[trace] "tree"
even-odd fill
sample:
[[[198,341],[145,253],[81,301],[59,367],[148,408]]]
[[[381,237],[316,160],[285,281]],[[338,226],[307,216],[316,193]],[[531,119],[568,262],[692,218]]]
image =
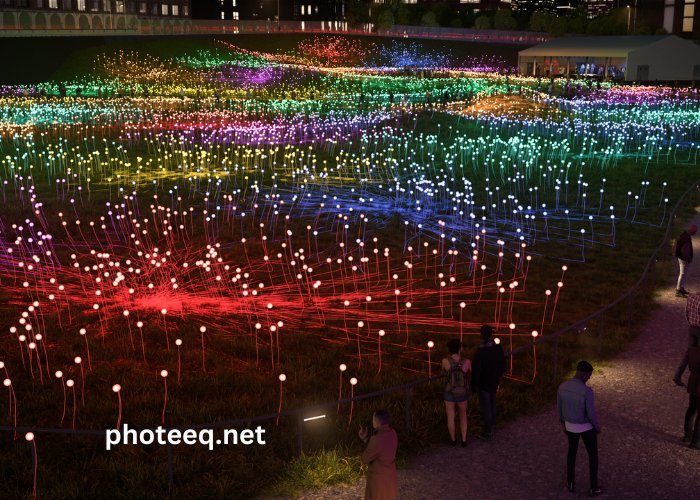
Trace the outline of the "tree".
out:
[[[648,35],[652,35],[652,29],[651,24],[648,20],[643,18],[636,22],[631,34],[639,36]]]
[[[549,32],[549,25],[551,21],[551,16],[547,12],[541,11],[536,11],[531,14],[529,25],[529,30],[536,32]]]
[[[436,16],[434,12],[428,12],[428,13],[424,15],[421,19],[420,24],[421,26],[432,27],[438,27],[440,26],[437,20]]]
[[[474,26],[476,17],[474,14],[474,9],[470,6],[468,7],[461,7],[459,13],[459,18],[461,21],[462,27],[470,27]]]
[[[368,17],[367,12],[361,0],[350,0],[348,7],[348,10],[346,14],[346,19],[348,26],[352,29],[357,29],[359,26],[368,22]]]
[[[389,5],[385,4],[381,4],[374,7],[373,12],[373,29],[375,32],[389,29],[394,23],[394,16],[392,11]]]
[[[555,38],[564,36],[566,32],[567,28],[567,20],[563,17],[554,17],[549,24],[549,28],[548,33],[551,38]]]
[[[667,35],[668,33],[668,32],[663,26],[655,31],[654,35]]]
[[[413,26],[420,25],[421,20],[423,16],[430,11],[421,2],[416,4],[410,4],[408,7],[408,20],[407,24]]]
[[[451,10],[447,3],[443,1],[439,1],[437,2],[433,2],[430,6],[430,11],[435,13],[436,19],[440,26],[446,27],[450,25],[455,16],[455,12]]]
[[[517,27],[517,22],[513,16],[511,10],[499,10],[495,13],[494,20],[494,29],[499,30],[515,30]]]
[[[479,31],[483,30],[487,30],[491,29],[491,21],[488,16],[484,15],[482,15],[475,20],[475,24],[474,29]]]
[[[452,28],[462,28],[462,23],[461,19],[458,18],[451,21],[449,26]]]

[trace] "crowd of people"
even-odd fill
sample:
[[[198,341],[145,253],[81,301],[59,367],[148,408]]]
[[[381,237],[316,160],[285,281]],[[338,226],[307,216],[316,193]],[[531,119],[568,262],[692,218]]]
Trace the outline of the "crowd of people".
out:
[[[504,350],[493,340],[491,326],[483,325],[480,331],[480,344],[472,360],[463,357],[463,345],[459,339],[451,339],[446,346],[450,354],[441,361],[446,374],[443,392],[447,417],[447,425],[452,447],[457,445],[456,416],[459,412],[459,425],[462,448],[467,446],[468,415],[467,406],[470,391],[478,395],[484,426],[483,439],[490,444],[494,442],[494,428],[497,412],[496,397],[505,366]],[[589,457],[590,497],[596,497],[604,493],[598,482],[598,437],[602,430],[596,415],[593,390],[586,384],[595,370],[588,361],[580,361],[573,377],[560,385],[557,392],[557,404],[558,418],[568,442],[566,461],[566,483],[568,492],[576,492],[575,468],[579,442],[583,442]],[[700,348],[697,343],[700,338],[700,293],[690,294],[683,289],[683,279],[692,258],[692,244],[690,236],[697,232],[697,227],[692,226],[679,237],[677,257],[682,267],[678,282],[678,297],[687,298],[686,315],[689,326],[689,346],[673,379],[678,386],[686,386],[681,379],[686,369],[691,370],[688,382],[689,405],[685,415],[683,443],[688,444],[691,449],[700,450]],[[373,426],[376,432],[371,438],[368,429],[360,425],[359,437],[365,442],[366,448],[360,460],[368,466],[365,500],[396,500],[398,496],[398,479],[395,463],[398,441],[397,433],[390,427],[390,414],[381,409],[373,414]]]

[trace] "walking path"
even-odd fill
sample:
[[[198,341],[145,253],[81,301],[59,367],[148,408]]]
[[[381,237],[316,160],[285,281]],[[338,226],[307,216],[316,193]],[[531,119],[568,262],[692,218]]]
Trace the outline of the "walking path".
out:
[[[610,361],[615,367],[603,367],[603,375],[595,373],[589,382],[595,393],[595,404],[602,431],[599,437],[599,481],[606,493],[599,498],[631,498],[645,500],[700,500],[700,451],[691,450],[681,443],[684,416],[688,403],[686,388],[677,387],[671,380],[687,344],[687,325],[684,314],[686,300],[675,297],[675,279],[656,301],[661,307],[651,313],[638,338],[631,343],[628,350]],[[470,437],[467,448],[444,446],[410,460],[407,469],[398,471],[401,500],[411,500],[456,498],[506,500],[550,498],[574,499],[588,497],[589,481],[587,452],[581,442],[577,462],[577,491],[573,494],[566,492],[566,458],[567,440],[558,421],[556,405],[536,416],[524,416],[496,431],[494,444],[490,445],[475,437]],[[306,492],[299,498],[305,500],[352,500],[364,498],[365,478],[351,485]],[[690,266],[685,288],[691,292],[700,292],[700,261]],[[700,237],[694,240],[695,255],[700,255]],[[700,215],[692,222],[700,226]],[[677,272],[677,264],[671,261],[672,269]],[[688,371],[682,379],[687,383]]]

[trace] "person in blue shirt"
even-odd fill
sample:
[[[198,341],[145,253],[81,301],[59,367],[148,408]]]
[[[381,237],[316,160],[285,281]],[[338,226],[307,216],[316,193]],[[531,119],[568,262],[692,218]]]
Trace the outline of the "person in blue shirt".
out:
[[[577,366],[577,371],[573,378],[562,383],[559,387],[557,394],[557,403],[559,420],[568,439],[567,472],[567,490],[573,493],[575,485],[575,463],[580,438],[582,438],[589,456],[590,488],[589,497],[595,497],[602,494],[603,490],[598,486],[598,452],[597,437],[601,430],[595,412],[593,390],[585,384],[592,375],[593,369],[592,365],[586,361],[581,361]]]

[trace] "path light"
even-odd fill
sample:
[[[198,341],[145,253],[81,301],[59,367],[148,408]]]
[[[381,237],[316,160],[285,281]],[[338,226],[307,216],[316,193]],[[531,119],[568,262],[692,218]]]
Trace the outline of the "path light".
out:
[[[361,360],[360,339],[360,329],[365,326],[363,321],[360,321],[357,323],[358,327],[357,335],[358,345],[358,356],[359,360],[358,367],[361,366]]]
[[[285,382],[287,378],[285,374],[280,374],[278,378],[279,378],[280,382],[280,402],[279,406],[278,413],[281,413],[282,404],[282,400],[283,382]],[[277,418],[277,426],[279,423],[279,415]]]
[[[181,365],[180,352],[180,347],[182,344],[182,340],[180,339],[176,339],[176,345],[178,349],[178,386],[180,383],[180,369]]]
[[[16,417],[17,409],[16,397],[14,393],[14,392],[10,378],[6,378],[3,382],[4,383],[2,384],[10,390],[11,404],[13,399],[14,401],[14,409],[15,413],[14,420],[15,428],[17,425],[17,415]],[[12,403],[11,406],[10,412],[12,412]],[[16,437],[16,430],[15,432],[15,439]]]
[[[169,351],[169,339],[168,335],[166,319],[167,309],[164,308],[160,311],[163,317],[164,328],[166,339],[167,348]]]
[[[89,347],[88,342],[86,334],[86,330],[85,328],[81,328],[79,331],[80,335],[84,336],[86,343],[87,352],[89,364],[90,371],[91,369],[91,365]]]
[[[25,435],[25,439],[31,443],[32,454],[33,470],[33,497],[36,498],[37,480],[37,468],[38,464],[36,446],[35,439],[35,435],[31,432],[27,432]]]
[[[533,362],[534,364],[533,377],[532,381],[533,383],[536,375],[536,345],[533,345]],[[533,338],[533,340],[537,338],[539,334],[538,333],[537,331],[533,330],[531,334]]]
[[[385,336],[385,331],[383,330],[379,330],[378,335],[378,348],[379,362],[379,366],[378,375],[381,370],[381,337]]]
[[[167,401],[167,381],[168,371],[166,370],[162,370],[159,375],[163,378],[164,382],[165,391],[164,396],[164,406],[162,416],[162,424],[164,424],[164,418]]]
[[[352,378],[350,379],[351,389],[351,399],[354,398],[354,387],[358,382],[357,378]],[[349,427],[351,422],[353,409],[354,401],[351,401],[351,409],[349,423]]]
[[[82,358],[77,356],[74,360],[74,362],[80,366],[81,370],[81,384],[82,400],[82,404],[84,408],[84,374],[82,366]]]
[[[340,388],[339,401],[342,400],[342,376],[344,371],[346,371],[347,367],[344,363],[339,366],[340,372],[340,382],[339,386]],[[338,413],[340,404],[339,406],[338,404],[337,413]]]
[[[207,372],[206,371],[205,366],[205,360],[204,355],[205,357],[204,348],[204,334],[206,331],[206,327],[202,326],[201,325],[200,329],[202,344],[202,363],[203,371]],[[179,353],[179,348],[178,351]]]
[[[139,328],[142,344],[142,349],[144,364],[146,364],[145,351],[145,347],[143,337],[142,328],[143,326],[143,322],[139,321],[137,323],[137,327]]]
[[[435,347],[434,346],[434,342],[433,341],[429,341],[427,344],[428,348],[428,355],[429,359],[428,363],[429,367],[429,378],[431,378],[431,363],[430,356],[431,348]]]
[[[75,424],[76,404],[76,398],[74,384],[74,380],[70,379],[66,381],[66,386],[72,388],[73,392],[74,406],[73,416],[72,429],[75,429]]]
[[[118,397],[119,405],[119,410],[117,427],[115,428],[119,429],[121,420],[122,408],[121,396],[120,395],[121,387],[119,384],[115,384],[112,388],[113,392],[117,393]]]
[[[62,383],[64,399],[63,410],[62,418],[60,424],[61,426],[64,419],[66,406],[66,396],[65,383],[63,379],[63,375],[62,371],[56,371],[55,374],[56,378],[60,379]]]

